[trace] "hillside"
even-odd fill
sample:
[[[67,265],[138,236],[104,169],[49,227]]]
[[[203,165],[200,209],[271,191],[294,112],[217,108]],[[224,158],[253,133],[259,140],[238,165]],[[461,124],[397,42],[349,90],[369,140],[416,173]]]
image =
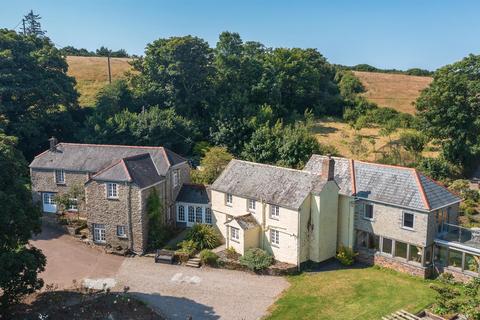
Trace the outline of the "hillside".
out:
[[[414,76],[399,74],[394,74],[370,72],[353,71],[354,73],[360,80],[366,89],[365,97],[369,100],[377,104],[382,107],[390,107],[402,112],[413,114],[416,112],[413,103],[417,98],[422,90],[428,86],[433,79],[430,77]]]
[[[67,62],[69,66],[68,74],[76,78],[77,84],[77,88],[80,94],[79,103],[83,106],[88,106],[93,104],[97,93],[104,85],[108,83],[108,72],[107,57],[91,57],[67,56]],[[111,58],[111,66],[112,80],[122,78],[126,72],[132,69],[129,63],[131,59],[127,58]]]

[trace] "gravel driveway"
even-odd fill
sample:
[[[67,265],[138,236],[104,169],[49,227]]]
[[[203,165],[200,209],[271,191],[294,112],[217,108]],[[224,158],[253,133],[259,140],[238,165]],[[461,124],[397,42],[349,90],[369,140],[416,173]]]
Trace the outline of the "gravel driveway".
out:
[[[174,265],[154,264],[152,258],[136,257],[124,261],[117,275],[117,281],[119,291],[125,285],[130,286],[130,291],[145,301],[169,319],[186,319],[191,316],[195,319],[257,319],[265,315],[268,307],[273,304],[282,291],[288,287],[288,283],[283,277],[259,276],[243,272],[219,269],[204,268],[198,269]]]
[[[258,319],[265,315],[268,308],[289,284],[283,277],[259,276],[238,271],[204,268],[199,269],[174,265],[155,264],[153,258],[142,257],[126,258],[103,253],[101,249],[88,246],[44,224],[43,232],[30,242],[35,246],[42,249],[47,258],[46,271],[40,274],[47,284],[58,284],[60,289],[70,287],[73,280],[81,281],[86,279],[91,282],[106,282],[105,279],[112,280],[116,285],[115,289],[122,290],[124,286],[130,286],[130,291],[146,302],[168,319],[187,319],[188,315],[195,319]]]

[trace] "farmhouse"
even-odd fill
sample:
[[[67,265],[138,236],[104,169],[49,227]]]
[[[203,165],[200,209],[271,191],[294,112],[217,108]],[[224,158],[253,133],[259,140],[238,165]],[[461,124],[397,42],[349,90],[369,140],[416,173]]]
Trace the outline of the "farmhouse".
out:
[[[164,208],[164,223],[175,224],[175,200],[185,182],[190,182],[190,167],[186,159],[163,147],[148,147],[63,143],[58,143],[53,137],[50,141],[50,149],[35,157],[30,166],[33,198],[35,202],[41,203],[43,211],[47,215],[55,214],[58,210],[55,196],[62,193],[67,193],[72,186],[81,186],[84,191],[84,202],[73,198],[67,211],[78,212],[86,218],[93,241],[97,244],[110,246],[119,249],[128,249],[138,253],[143,253],[146,247],[148,226],[148,220],[146,206],[147,199],[151,193],[156,192]]]
[[[227,246],[235,248],[240,254],[253,247],[260,247],[270,252],[278,260],[300,266],[307,261],[319,262],[332,258],[341,246],[353,248],[359,252],[359,258],[365,262],[381,265],[424,277],[430,276],[434,271],[442,272],[446,269],[461,278],[477,275],[479,270],[480,242],[476,242],[475,232],[463,229],[463,236],[458,239],[457,212],[461,199],[431,179],[411,168],[385,165],[347,159],[313,155],[302,171],[237,160],[232,160],[224,171],[211,187],[211,201],[215,224],[225,239]]]

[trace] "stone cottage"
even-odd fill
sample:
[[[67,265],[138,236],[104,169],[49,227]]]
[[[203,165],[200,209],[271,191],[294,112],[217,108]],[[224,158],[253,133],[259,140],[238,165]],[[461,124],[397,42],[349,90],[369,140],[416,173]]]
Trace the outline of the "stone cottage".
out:
[[[50,141],[50,148],[36,157],[30,164],[33,200],[41,204],[43,211],[46,215],[56,214],[58,208],[54,197],[60,193],[65,193],[74,185],[82,185],[84,189],[84,202],[76,204],[74,198],[69,211],[81,211],[87,220],[92,239],[97,244],[106,245],[119,249],[129,249],[137,253],[143,253],[146,247],[148,224],[146,201],[149,195],[155,191],[163,205],[165,223],[174,225],[175,221],[175,200],[184,183],[190,182],[190,167],[186,159],[163,147],[142,147],[134,146],[58,143],[53,137]]]

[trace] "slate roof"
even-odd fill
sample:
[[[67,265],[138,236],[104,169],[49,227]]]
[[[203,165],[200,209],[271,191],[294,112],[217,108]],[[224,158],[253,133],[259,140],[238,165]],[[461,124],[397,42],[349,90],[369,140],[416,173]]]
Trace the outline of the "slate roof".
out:
[[[195,184],[183,184],[183,185],[176,199],[177,202],[194,203],[202,204],[206,204],[210,203],[210,191],[205,185]]]
[[[262,164],[238,160],[231,160],[225,169],[212,185],[210,189],[218,191],[269,203],[296,210],[301,206],[303,202],[311,192],[320,192],[327,181],[316,174],[305,171],[286,168]]]
[[[161,147],[146,147],[134,146],[87,144],[65,143],[60,143],[56,145],[57,151],[53,152],[48,150],[35,157],[30,166],[31,168],[48,169],[60,169],[96,173],[122,159],[146,153],[150,154],[151,158],[157,169],[158,175],[164,175],[168,172],[169,167],[187,161],[187,160],[167,148]]]
[[[140,188],[151,186],[159,182],[164,178],[158,174],[150,155],[148,154],[143,154],[126,158],[120,159],[91,177],[93,180],[127,182],[133,182]]]
[[[252,229],[258,227],[259,225],[256,220],[251,213],[246,215],[233,217],[235,218],[232,218],[238,223],[240,227],[244,230]]]
[[[412,168],[379,164],[360,161],[343,158],[334,157],[335,163],[335,179],[340,187],[340,193],[346,195],[382,202],[402,207],[425,211],[431,211],[461,201],[459,197],[449,191],[444,187]],[[303,170],[322,175],[322,162],[328,157],[319,155],[312,155]]]

